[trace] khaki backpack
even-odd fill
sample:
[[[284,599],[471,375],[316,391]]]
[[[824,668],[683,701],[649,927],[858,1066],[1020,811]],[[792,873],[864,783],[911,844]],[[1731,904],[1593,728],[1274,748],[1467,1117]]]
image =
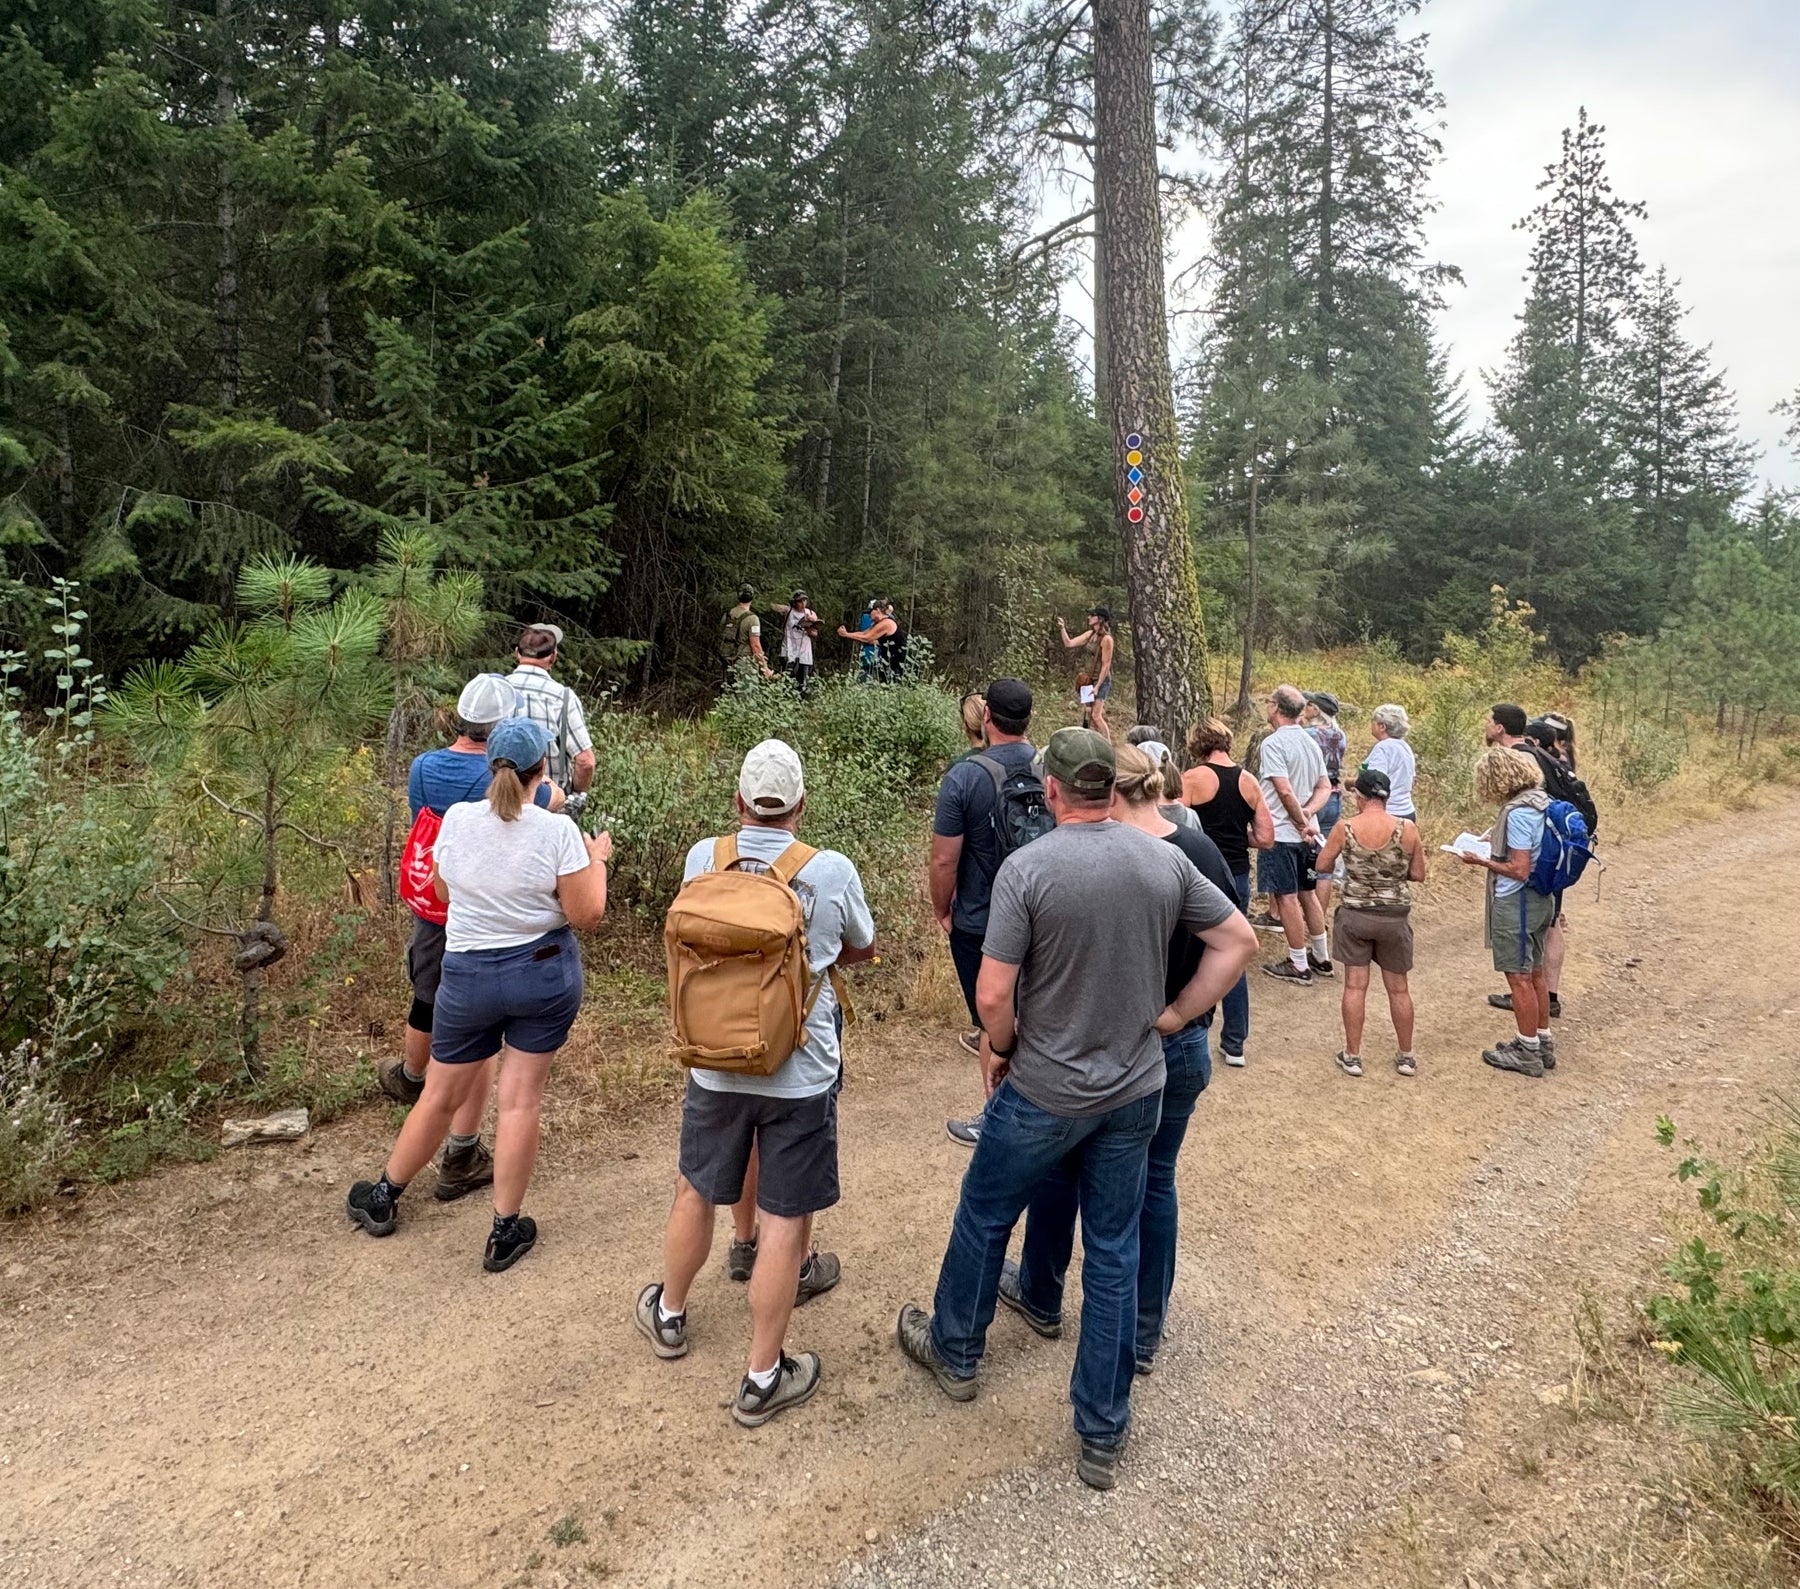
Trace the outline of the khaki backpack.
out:
[[[715,840],[714,867],[685,883],[670,907],[664,928],[675,1059],[684,1066],[763,1076],[773,1074],[802,1043],[804,1026],[826,978],[812,978],[807,951],[804,910],[792,880],[818,852],[795,839],[765,872],[740,871],[736,836]],[[835,970],[828,972],[848,1022],[852,1017]]]

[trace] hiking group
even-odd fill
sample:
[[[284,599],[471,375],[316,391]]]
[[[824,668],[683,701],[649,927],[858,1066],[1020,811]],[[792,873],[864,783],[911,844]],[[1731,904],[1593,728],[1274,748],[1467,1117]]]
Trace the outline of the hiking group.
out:
[[[1059,1337],[1076,1227],[1083,1236],[1081,1318],[1069,1391],[1083,1482],[1110,1489],[1127,1443],[1134,1380],[1153,1372],[1171,1304],[1178,1239],[1177,1161],[1197,1101],[1212,1079],[1214,1011],[1224,1063],[1247,1064],[1257,924],[1282,933],[1287,953],[1262,971],[1298,988],[1343,973],[1341,1072],[1359,1077],[1370,969],[1380,969],[1397,1040],[1396,1073],[1415,1076],[1411,887],[1425,877],[1406,710],[1390,703],[1371,714],[1369,754],[1343,786],[1348,744],[1333,695],[1278,687],[1252,768],[1232,759],[1232,730],[1210,718],[1186,734],[1184,770],[1154,725],[1137,724],[1114,746],[1097,685],[1081,686],[1089,722],[1032,744],[1033,692],[1019,679],[999,679],[961,703],[969,749],[946,769],[933,814],[928,894],[969,1014],[957,1041],[977,1062],[979,1106],[946,1129],[971,1150],[929,1309],[908,1301],[895,1323],[898,1348],[956,1402],[973,1401],[996,1307],[1005,1305],[1041,1336]],[[731,1416],[751,1428],[812,1397],[825,1372],[817,1352],[787,1350],[793,1309],[838,1286],[842,1263],[814,1245],[814,1217],[839,1202],[838,1113],[850,1005],[839,969],[875,957],[875,926],[855,862],[802,841],[807,775],[795,749],[773,738],[751,748],[737,773],[734,829],[694,844],[664,926],[670,1018],[687,1082],[659,1277],[639,1289],[631,1316],[659,1359],[687,1357],[689,1292],[711,1253],[718,1208],[732,1211],[726,1274],[748,1286],[750,1341]],[[449,1201],[491,1184],[495,1214],[482,1261],[502,1271],[532,1249],[538,1227],[521,1209],[535,1159],[545,1077],[581,1006],[582,968],[576,933],[602,920],[612,841],[563,818],[595,770],[580,700],[552,677],[561,631],[540,625],[523,633],[513,675],[477,675],[458,697],[453,742],[414,761],[402,892],[417,917],[406,961],[414,992],[402,1056],[382,1067],[383,1090],[412,1107],[377,1178],[350,1188],[348,1214],[373,1236],[392,1233],[405,1187],[444,1148],[433,1195]],[[1497,814],[1490,839],[1457,852],[1488,872],[1486,934],[1518,1031],[1481,1055],[1492,1067],[1538,1077],[1554,1067],[1564,893],[1591,852],[1593,805],[1575,774],[1571,725],[1496,704],[1473,782]],[[783,661],[806,693],[818,619],[801,590],[784,609]],[[727,622],[737,665],[768,667],[748,586]],[[1096,608],[1085,636],[1101,683],[1111,684],[1110,616]],[[892,604],[876,600],[851,638],[880,660]],[[497,1098],[494,1153],[478,1137],[491,1090]],[[1268,910],[1251,918],[1251,850]],[[1006,1254],[1022,1218],[1018,1261]]]

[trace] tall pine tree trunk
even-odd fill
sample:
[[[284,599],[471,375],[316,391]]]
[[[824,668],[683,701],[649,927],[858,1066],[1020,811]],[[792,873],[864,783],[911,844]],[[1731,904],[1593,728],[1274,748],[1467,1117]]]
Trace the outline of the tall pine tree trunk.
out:
[[[1259,549],[1257,545],[1260,477],[1257,450],[1259,439],[1254,432],[1251,437],[1250,482],[1246,528],[1246,611],[1243,631],[1239,685],[1233,712],[1238,718],[1247,719],[1251,712],[1251,689],[1254,643],[1259,614]]]
[[[229,146],[221,151],[216,212],[217,240],[217,269],[214,298],[218,396],[220,411],[228,413],[238,406],[241,366],[236,189]],[[238,61],[233,18],[233,0],[216,0],[215,17],[218,26],[219,58],[215,89],[216,123],[223,130],[231,127],[238,119]],[[228,460],[221,468],[220,490],[227,503],[235,494],[235,470]]]
[[[1099,214],[1102,207],[1102,169],[1096,160],[1094,174],[1096,242],[1094,261],[1094,366],[1095,414],[1101,424],[1110,431],[1112,419],[1110,389],[1111,340],[1105,310],[1107,299],[1105,256],[1099,241]]]
[[[1114,448],[1116,509],[1119,513],[1132,624],[1138,720],[1157,724],[1171,743],[1182,744],[1189,726],[1210,712],[1204,620],[1190,534],[1168,346],[1162,225],[1159,202],[1149,0],[1097,0],[1094,56],[1096,189],[1102,203],[1097,220],[1106,297],[1096,308],[1108,330],[1107,376]],[[1144,454],[1143,519],[1134,525],[1127,520],[1127,435],[1140,435]]]
[[[843,358],[846,331],[847,237],[844,230],[847,224],[847,204],[840,204],[840,224],[839,269],[835,305],[835,325],[828,379],[829,407],[825,430],[821,442],[815,509],[821,515],[828,511],[835,428],[838,422]]]

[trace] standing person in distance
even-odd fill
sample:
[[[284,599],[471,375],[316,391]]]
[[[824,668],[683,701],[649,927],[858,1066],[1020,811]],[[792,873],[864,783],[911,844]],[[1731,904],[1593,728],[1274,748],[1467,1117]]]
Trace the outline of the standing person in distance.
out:
[[[1556,910],[1555,900],[1526,886],[1544,839],[1548,798],[1543,789],[1541,770],[1530,756],[1501,744],[1492,744],[1477,761],[1473,776],[1476,800],[1499,809],[1490,837],[1490,857],[1463,853],[1463,863],[1483,868],[1488,874],[1485,925],[1495,969],[1507,978],[1517,1033],[1482,1052],[1482,1059],[1491,1066],[1538,1078],[1556,1064],[1556,1046],[1551,1034],[1545,944]]]
[[[515,715],[516,694],[509,682],[499,675],[481,674],[470,680],[459,694],[455,717],[457,734],[450,746],[425,752],[413,760],[408,775],[408,802],[415,830],[427,810],[440,821],[453,805],[484,799],[492,777],[485,750],[493,728]],[[378,1073],[381,1088],[391,1099],[408,1106],[418,1103],[423,1092],[430,1060],[435,1001],[441,980],[446,938],[444,910],[434,910],[430,918],[419,914],[416,908],[405,961],[413,995],[404,1031],[402,1056],[383,1062]],[[435,1199],[448,1202],[493,1183],[493,1159],[478,1138],[489,1092],[485,1075],[450,1125],[434,1192]],[[562,809],[562,792],[546,778],[534,789],[534,802],[551,810]]]
[[[739,588],[737,601],[721,621],[718,642],[723,681],[727,686],[743,668],[753,667],[763,679],[773,678],[773,671],[766,658],[761,639],[760,619],[753,608],[755,590],[747,583]]]
[[[1212,1077],[1208,1033],[1213,1011],[1210,1006],[1181,1028],[1161,1036],[1165,1076],[1159,1121],[1149,1147],[1144,1199],[1140,1216],[1134,1363],[1137,1374],[1149,1374],[1163,1337],[1175,1273],[1179,1216],[1175,1168],[1196,1103]],[[1020,1263],[1003,1265],[998,1299],[1021,1315],[1035,1331],[1052,1338],[1061,1334],[1064,1279],[1071,1256],[1079,1201],[1079,1184],[1071,1167],[1058,1166],[1042,1183],[1030,1201]],[[1235,885],[1215,844],[1202,833],[1170,822],[1158,809],[1163,789],[1162,772],[1138,746],[1118,751],[1113,812],[1120,824],[1176,847],[1220,893],[1233,898]],[[1215,951],[1186,927],[1177,927],[1168,945],[1164,995],[1172,1006],[1198,973],[1203,956]],[[1227,923],[1235,935],[1237,964],[1244,965],[1256,954],[1257,937],[1241,914]]]
[[[985,749],[953,764],[940,785],[934,814],[929,879],[934,918],[946,938],[972,1025],[957,1041],[971,1056],[979,1053],[980,1020],[976,996],[994,878],[1007,856],[1053,827],[1042,778],[1034,766],[1037,753],[1028,737],[1034,699],[1028,686],[1015,679],[997,679],[990,685],[982,701]],[[972,1117],[945,1122],[951,1140],[972,1149],[979,1138],[984,1112],[978,1109]]]
[[[1324,759],[1331,793],[1318,818],[1320,835],[1327,840],[1340,818],[1342,809],[1342,766],[1347,750],[1347,739],[1338,721],[1341,706],[1336,697],[1327,691],[1307,692],[1302,723],[1313,737]],[[1329,870],[1319,869],[1315,890],[1322,917],[1328,916],[1335,878]]]
[[[802,699],[806,698],[814,665],[814,640],[818,635],[822,621],[817,613],[810,608],[808,592],[797,588],[792,594],[790,604],[778,604],[775,610],[783,620],[783,659]]]
[[[1136,1338],[1138,1226],[1166,1074],[1160,1036],[1182,1030],[1226,990],[1247,959],[1234,907],[1179,851],[1111,820],[1115,757],[1111,742],[1093,730],[1070,728],[1055,733],[1041,759],[1054,830],[1007,857],[996,877],[976,997],[983,1027],[981,1062],[989,1094],[983,1129],[966,1173],[930,1315],[909,1301],[896,1320],[897,1345],[954,1401],[973,1401],[1010,1233],[1045,1176],[1061,1164],[1078,1180],[1084,1251],[1082,1325],[1070,1392],[1081,1449],[1077,1473],[1093,1488],[1111,1488],[1129,1425]],[[1181,924],[1218,949],[1172,1005],[1165,998],[1167,943]]]
[[[1112,690],[1115,642],[1112,630],[1112,615],[1108,607],[1097,604],[1089,609],[1086,628],[1079,635],[1071,636],[1064,620],[1059,616],[1058,623],[1061,640],[1065,648],[1090,653],[1083,661],[1082,672],[1091,679],[1092,701],[1082,702],[1083,723],[1110,738],[1105,712],[1105,704]],[[1078,693],[1084,687],[1078,677]]]
[[[1158,768],[1164,783],[1164,799],[1159,802],[1157,809],[1164,818],[1175,825],[1201,831],[1198,816],[1184,803],[1181,793],[1181,775],[1175,763],[1173,753],[1164,741],[1160,730],[1153,725],[1137,724],[1126,731],[1125,744],[1141,749]]]
[[[840,637],[858,643],[859,684],[874,684],[881,675],[881,644],[897,631],[897,622],[886,613],[884,599],[877,597],[870,601],[857,630],[853,632],[840,624],[837,632]]]
[[[1333,923],[1333,951],[1345,970],[1341,1009],[1346,1045],[1336,1054],[1336,1063],[1345,1074],[1359,1078],[1363,1073],[1360,1054],[1371,965],[1379,966],[1398,1043],[1396,1070],[1403,1078],[1415,1075],[1414,1008],[1408,980],[1414,959],[1410,885],[1425,880],[1425,854],[1415,822],[1388,813],[1389,780],[1386,774],[1365,764],[1356,775],[1357,811],[1334,827],[1319,860],[1321,869],[1343,857],[1345,887]]]
[[[511,718],[491,730],[485,755],[493,775],[485,800],[451,806],[436,840],[434,879],[440,896],[449,904],[442,978],[434,1011],[431,1058],[421,1099],[410,1111],[378,1180],[357,1182],[347,1195],[348,1216],[375,1237],[395,1229],[399,1198],[473,1099],[485,1101],[489,1060],[501,1055],[494,1172],[494,1221],[482,1262],[489,1272],[504,1271],[533,1248],[538,1227],[520,1208],[537,1156],[543,1092],[551,1060],[564,1043],[582,1004],[583,972],[573,928],[593,930],[604,916],[611,835],[588,836],[535,803],[535,791],[546,776],[549,739],[542,726],[528,718]]]
[[[1223,720],[1212,718],[1190,728],[1186,747],[1191,765],[1182,776],[1182,799],[1195,813],[1206,836],[1213,841],[1231,874],[1238,903],[1247,916],[1251,895],[1249,850],[1269,850],[1274,844],[1274,825],[1257,779],[1231,759],[1232,733]],[[1250,1023],[1249,983],[1246,971],[1222,1000],[1221,1052],[1228,1067],[1245,1066]]]
[[[687,854],[683,889],[719,867],[771,874],[797,897],[804,918],[809,994],[798,1045],[769,1072],[690,1067],[682,1115],[677,1184],[664,1239],[662,1279],[641,1289],[634,1310],[635,1323],[660,1359],[686,1356],[689,1290],[711,1251],[716,1209],[752,1196],[759,1214],[749,1295],[752,1328],[748,1366],[731,1408],[740,1426],[757,1427],[815,1394],[823,1368],[817,1353],[787,1354],[784,1340],[794,1307],[838,1284],[842,1269],[836,1256],[812,1250],[813,1216],[839,1201],[837,1104],[842,1061],[833,967],[874,957],[874,926],[855,865],[838,851],[810,849],[797,839],[806,801],[801,758],[781,740],[766,740],[749,750],[742,765],[735,802],[741,826],[734,836],[700,840]],[[734,1027],[750,1012],[715,1011],[713,1020]],[[726,1057],[710,1044],[707,1057]]]
[[[1370,729],[1373,745],[1364,765],[1383,773],[1388,778],[1390,794],[1385,806],[1389,816],[1417,822],[1415,800],[1416,758],[1407,737],[1410,731],[1410,720],[1405,707],[1395,703],[1383,703],[1371,715]]]
[[[596,762],[582,704],[576,691],[551,677],[564,636],[562,628],[553,624],[528,625],[522,632],[515,653],[516,667],[507,680],[517,694],[516,715],[534,720],[544,728],[549,740],[548,764],[550,781],[562,789],[585,796],[593,781]]]
[[[1295,686],[1283,684],[1273,692],[1266,714],[1271,731],[1259,747],[1260,790],[1273,819],[1273,845],[1260,855],[1258,885],[1270,897],[1287,941],[1288,959],[1262,968],[1277,980],[1310,987],[1315,976],[1333,976],[1323,912],[1316,890],[1303,884],[1310,851],[1316,852],[1322,842],[1317,817],[1331,794],[1324,759],[1314,738],[1298,723],[1307,701]]]

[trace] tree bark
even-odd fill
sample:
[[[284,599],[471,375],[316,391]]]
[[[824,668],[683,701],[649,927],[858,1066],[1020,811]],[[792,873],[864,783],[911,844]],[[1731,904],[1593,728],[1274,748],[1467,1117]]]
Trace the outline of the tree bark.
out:
[[[1246,530],[1246,612],[1243,633],[1239,686],[1233,710],[1235,716],[1247,719],[1250,714],[1254,639],[1257,625],[1259,601],[1259,574],[1257,541],[1260,481],[1257,452],[1260,438],[1253,434],[1251,439],[1250,484]]]
[[[1133,638],[1138,720],[1158,724],[1171,744],[1182,744],[1190,724],[1210,713],[1204,618],[1190,535],[1168,345],[1162,224],[1159,201],[1149,0],[1097,0],[1094,50],[1096,187],[1101,203],[1097,222],[1106,296],[1095,312],[1104,316],[1109,336],[1107,372],[1114,449],[1116,510],[1119,514]],[[1140,436],[1144,475],[1141,523],[1128,518],[1127,436]]]
[[[218,388],[221,409],[229,411],[238,405],[241,368],[236,193],[229,152],[221,153],[216,218],[218,244],[215,308]],[[219,32],[219,61],[215,87],[216,124],[222,129],[231,126],[238,118],[237,46],[233,33],[233,0],[216,0],[215,15]]]

